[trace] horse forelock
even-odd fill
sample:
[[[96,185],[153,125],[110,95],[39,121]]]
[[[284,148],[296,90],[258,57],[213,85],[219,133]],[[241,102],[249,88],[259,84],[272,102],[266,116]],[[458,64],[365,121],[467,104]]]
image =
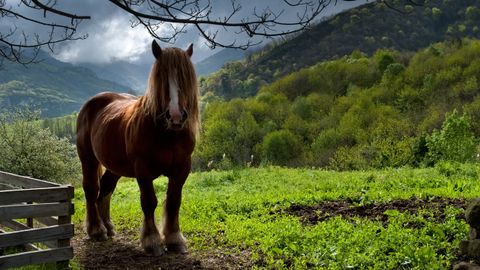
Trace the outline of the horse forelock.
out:
[[[167,110],[169,102],[169,78],[174,80],[178,88],[178,96],[180,103],[188,113],[188,118],[186,124],[188,129],[196,136],[198,136],[200,127],[200,116],[198,103],[199,101],[199,91],[197,85],[196,75],[193,65],[188,56],[183,50],[176,48],[166,48],[162,50],[161,58],[155,61],[150,72],[148,83],[143,105],[145,113],[151,115],[155,119],[162,116]]]

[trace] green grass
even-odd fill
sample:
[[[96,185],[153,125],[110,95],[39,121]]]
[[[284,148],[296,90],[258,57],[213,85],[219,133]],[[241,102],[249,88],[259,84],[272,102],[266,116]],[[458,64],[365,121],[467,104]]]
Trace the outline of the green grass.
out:
[[[412,214],[387,211],[389,221],[385,226],[381,221],[358,218],[350,219],[335,218],[313,225],[306,226],[301,223],[300,218],[286,214],[283,210],[293,204],[312,205],[323,200],[349,199],[359,203],[381,202],[414,197],[427,198],[434,196],[453,198],[476,198],[480,192],[480,187],[477,183],[480,169],[477,165],[444,165],[435,168],[423,169],[395,169],[361,172],[338,172],[304,169],[292,169],[273,167],[233,171],[196,173],[191,174],[183,190],[183,202],[180,215],[180,224],[192,250],[204,251],[220,249],[230,252],[249,251],[258,268],[283,268],[302,269],[309,268],[332,269],[449,269],[456,258],[456,252],[459,241],[467,237],[468,227],[464,221],[457,218],[462,209],[447,207],[443,222],[430,217],[429,209],[423,209],[420,213]],[[142,221],[138,187],[134,180],[123,179],[119,183],[112,199],[112,218],[118,230],[132,230],[139,231]],[[81,188],[77,188],[75,201],[76,211],[73,221],[78,224],[83,221],[85,208]],[[155,180],[156,195],[162,202],[166,189],[166,178]],[[161,207],[157,208],[157,220],[161,213]],[[404,226],[413,222],[422,226]]]

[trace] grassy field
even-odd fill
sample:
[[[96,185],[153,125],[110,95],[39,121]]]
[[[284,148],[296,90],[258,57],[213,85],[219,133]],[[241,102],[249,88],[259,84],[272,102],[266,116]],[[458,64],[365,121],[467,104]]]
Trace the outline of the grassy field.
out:
[[[338,172],[309,169],[290,169],[275,167],[231,171],[195,173],[190,176],[184,189],[181,213],[181,226],[192,251],[211,251],[220,249],[226,252],[248,254],[254,268],[285,268],[300,269],[308,268],[331,269],[450,269],[453,262],[457,260],[457,249],[459,241],[467,237],[468,227],[462,217],[464,209],[451,205],[435,210],[428,202],[442,198],[458,198],[471,199],[480,195],[478,181],[480,167],[476,165],[462,165],[442,164],[435,168],[423,169],[395,169],[360,172]],[[291,209],[315,209],[310,215],[321,217],[325,214],[322,209],[314,206],[326,201],[338,201],[349,202],[350,208],[374,206],[398,200],[418,198],[424,202],[414,211],[385,210],[383,217],[357,216],[343,217],[334,213],[316,222],[308,222]],[[142,216],[139,200],[139,191],[135,180],[121,179],[112,199],[112,218],[119,231],[140,231]],[[83,220],[85,208],[82,190],[77,188],[75,201],[76,211],[73,221],[79,225]],[[161,201],[164,196],[167,182],[165,178],[155,180],[156,193]],[[158,207],[158,218],[162,207]]]

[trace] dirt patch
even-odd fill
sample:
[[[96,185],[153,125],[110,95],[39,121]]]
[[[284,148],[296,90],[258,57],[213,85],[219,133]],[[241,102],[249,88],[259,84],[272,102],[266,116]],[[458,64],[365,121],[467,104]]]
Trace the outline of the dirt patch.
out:
[[[208,252],[203,252],[191,251],[187,254],[172,254],[168,253],[159,257],[148,256],[141,248],[138,239],[135,239],[137,232],[130,232],[126,231],[118,233],[114,238],[104,242],[95,242],[88,239],[82,229],[76,227],[76,234],[72,241],[72,245],[74,249],[75,258],[84,269],[140,269],[144,270],[151,269],[209,269],[243,269],[252,267],[250,260],[250,254],[247,250],[239,253],[229,253],[219,250],[215,250]]]
[[[374,203],[359,205],[351,201],[324,201],[312,206],[306,206],[295,204],[292,205],[284,212],[301,217],[302,222],[307,225],[313,225],[336,216],[341,216],[348,219],[349,218],[358,217],[387,222],[388,216],[384,213],[388,210],[397,210],[400,212],[407,212],[411,214],[416,214],[421,209],[428,209],[433,213],[435,218],[441,221],[445,218],[444,209],[448,206],[452,206],[465,209],[467,202],[460,198],[458,199],[435,197],[427,199],[412,198],[407,200],[393,200],[389,202]],[[457,218],[464,218],[462,215]]]

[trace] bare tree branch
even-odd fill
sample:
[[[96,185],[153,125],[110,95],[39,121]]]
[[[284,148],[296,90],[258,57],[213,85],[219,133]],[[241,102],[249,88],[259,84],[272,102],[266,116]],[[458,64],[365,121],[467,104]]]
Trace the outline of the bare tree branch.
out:
[[[26,1],[23,0],[21,1],[30,7],[38,9],[43,9],[44,11],[44,17],[46,17],[46,12],[48,11],[64,17],[67,17],[73,19],[81,19],[79,20],[86,19],[90,19],[90,16],[80,16],[62,11],[46,5],[42,4],[40,1],[36,0],[31,0],[31,3],[32,1],[34,5],[31,5]]]
[[[28,1],[22,0],[16,7],[20,10],[23,6],[38,11],[35,17],[35,12],[29,15],[22,14],[14,9],[14,6],[7,6],[6,0],[0,0],[0,21],[3,28],[0,28],[0,59],[20,63],[25,65],[36,61],[40,48],[44,47],[51,51],[53,51],[56,44],[68,41],[83,39],[87,37],[86,35],[77,35],[77,28],[81,21],[90,18],[89,16],[81,16],[69,13],[55,8],[56,1],[49,1],[50,5],[44,4],[37,0]],[[39,32],[28,33],[18,27],[26,24],[35,25]],[[52,13],[52,16],[47,16],[47,12]]]
[[[182,30],[186,26],[193,25],[195,30],[202,36],[211,48],[217,47],[240,48],[245,49],[257,44],[265,37],[277,37],[299,32],[310,26],[314,20],[333,0],[284,0],[278,1],[289,8],[294,8],[297,13],[296,19],[292,21],[284,20],[284,9],[273,11],[269,6],[258,12],[255,8],[251,13],[252,18],[235,18],[243,8],[236,0],[231,0],[231,7],[227,15],[213,17],[214,5],[208,0],[177,0],[173,1],[157,0],[108,0],[113,4],[136,18],[139,24],[143,25],[152,35],[165,41],[171,41],[170,36],[165,37],[155,31],[162,24],[183,24]],[[234,31],[239,37],[234,40],[223,40],[219,38],[220,31]]]
[[[274,38],[300,32],[309,27],[325,9],[328,5],[336,4],[338,0],[278,0],[278,4],[273,7],[265,6],[244,12],[239,0],[229,0],[229,9],[218,9],[219,1],[203,0],[108,0],[111,4],[132,16],[131,27],[145,27],[151,36],[166,42],[174,43],[178,36],[189,31],[196,31],[205,41],[210,48],[221,47],[246,49],[260,43],[266,38]],[[88,36],[77,34],[78,27],[82,21],[92,19],[87,15],[79,15],[70,11],[58,9],[57,0],[21,0],[17,6],[7,6],[6,0],[0,0],[0,59],[4,59],[25,64],[34,61],[39,51],[43,47],[53,51],[56,44],[68,41],[86,38]],[[41,33],[27,33],[20,27],[25,23],[33,24],[40,28]],[[378,0],[392,9],[405,13],[402,9],[396,7],[393,0]],[[404,0],[408,4],[416,6],[423,5],[423,0]],[[231,40],[226,38],[226,32],[234,32],[236,37]],[[23,53],[24,49],[31,49],[32,53],[25,57]],[[26,7],[36,15],[22,13]],[[222,1],[223,6],[227,1]]]

